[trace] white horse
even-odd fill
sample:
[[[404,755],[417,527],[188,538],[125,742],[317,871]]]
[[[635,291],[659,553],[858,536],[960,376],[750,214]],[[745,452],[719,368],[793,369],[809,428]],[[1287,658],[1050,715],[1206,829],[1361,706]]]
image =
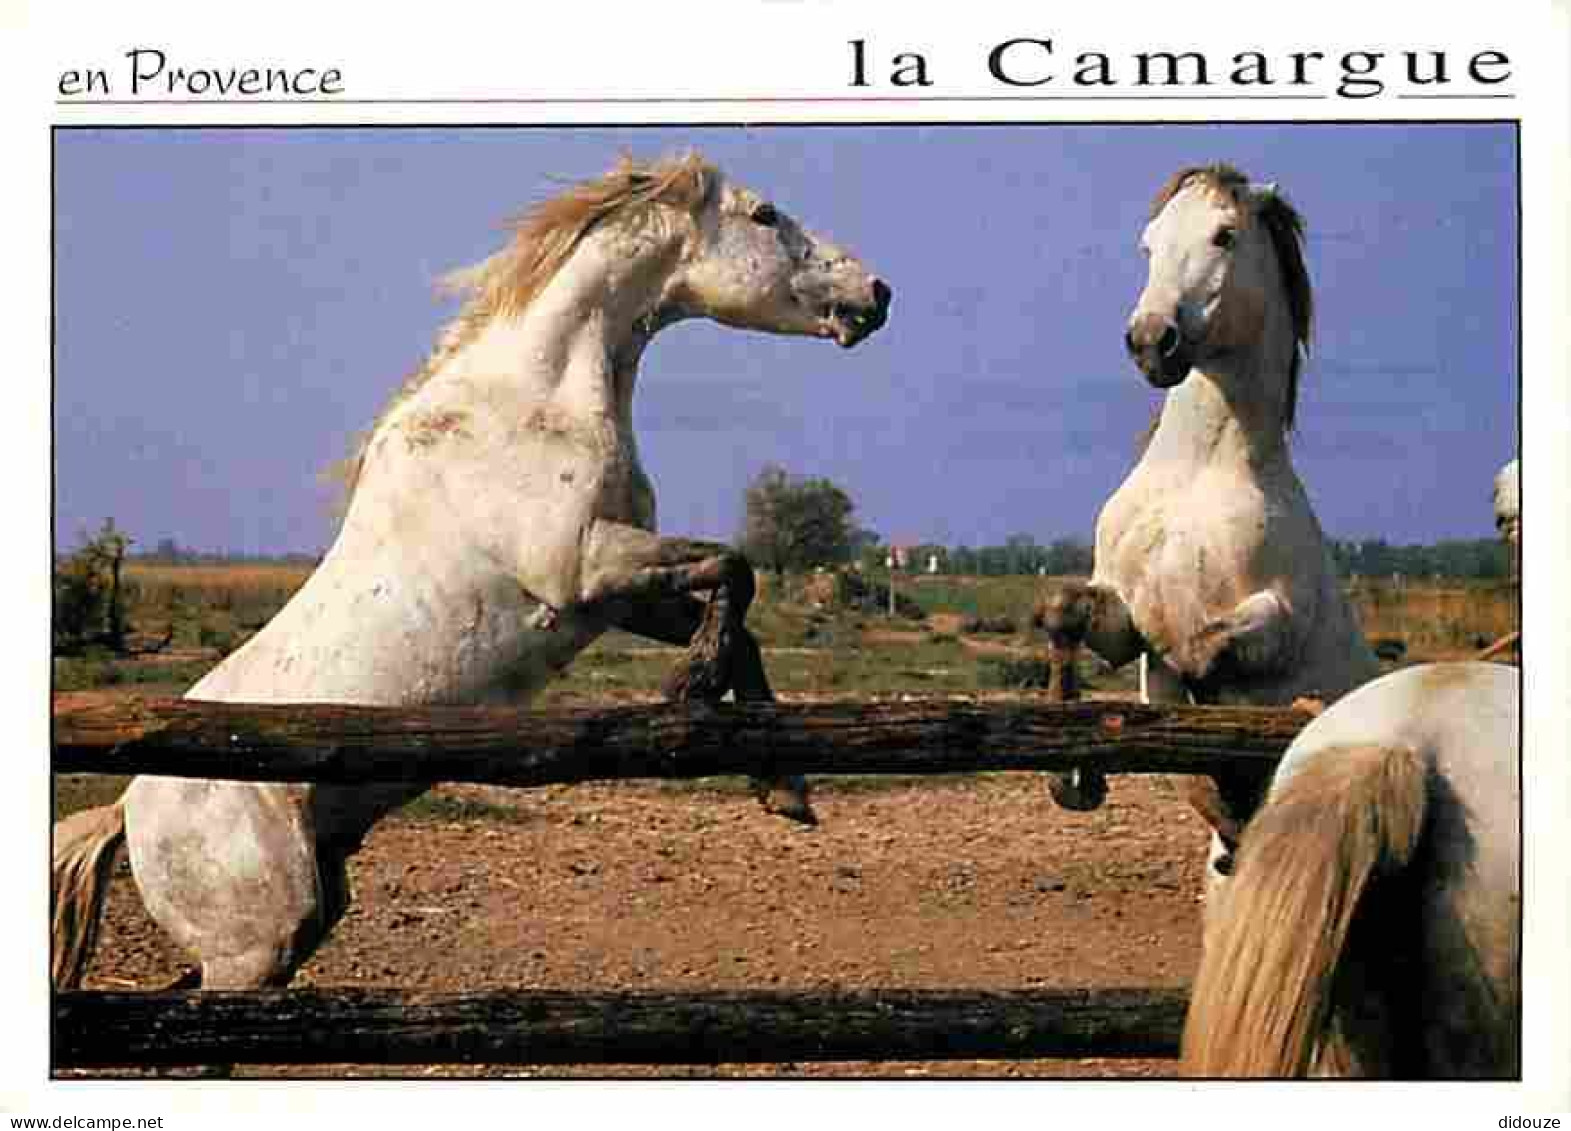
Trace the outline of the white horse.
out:
[[[1513,459],[1501,468],[1493,481],[1493,508],[1497,531],[1511,551],[1514,574],[1520,570],[1521,490],[1519,460]]]
[[[1271,705],[1308,697],[1329,701],[1378,674],[1378,666],[1342,590],[1314,512],[1291,461],[1286,440],[1294,420],[1301,355],[1310,334],[1313,295],[1301,252],[1302,220],[1274,186],[1256,187],[1232,167],[1217,165],[1178,171],[1158,193],[1140,242],[1150,261],[1148,282],[1127,325],[1126,348],[1150,383],[1169,392],[1139,461],[1098,516],[1093,579],[1057,590],[1038,605],[1035,618],[1056,648],[1070,651],[1083,641],[1115,668],[1148,653],[1152,700]],[[1189,798],[1215,830],[1209,875],[1213,881],[1230,867],[1230,850],[1266,782],[1258,773],[1188,779]],[[1055,799],[1069,808],[1095,809],[1106,794],[1102,775],[1079,771],[1048,777]]]
[[[1234,874],[1210,908],[1203,960],[1193,987],[1183,1042],[1184,1071],[1197,1076],[1515,1077],[1520,1073],[1520,702],[1516,669],[1487,662],[1422,665],[1395,672],[1351,692],[1310,723],[1293,742],[1275,774],[1268,798],[1245,830]]]
[[[644,166],[629,161],[534,208],[503,252],[447,280],[469,298],[465,307],[368,435],[353,469],[348,509],[336,541],[307,583],[263,630],[193,687],[187,697],[200,700],[388,705],[518,703],[611,626],[692,649],[667,689],[689,696],[771,698],[757,646],[742,623],[754,582],[746,560],[723,545],[655,535],[655,496],[639,462],[631,405],[641,353],[660,328],[701,316],[728,326],[829,339],[851,348],[885,322],[891,290],[846,252],[813,236],[771,204],[695,156]],[[76,814],[55,828],[53,975],[58,986],[77,985],[87,960],[114,851],[123,838],[148,912],[201,963],[203,988],[245,988],[287,983],[349,903],[344,863],[376,820],[426,787],[253,784],[143,776],[112,805]],[[776,782],[775,808],[811,819],[801,779]]]

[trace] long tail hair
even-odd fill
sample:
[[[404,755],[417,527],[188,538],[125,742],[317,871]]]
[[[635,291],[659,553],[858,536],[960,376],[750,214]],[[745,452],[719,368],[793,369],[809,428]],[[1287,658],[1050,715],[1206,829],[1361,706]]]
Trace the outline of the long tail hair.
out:
[[[1413,857],[1423,831],[1426,802],[1426,765],[1418,753],[1406,748],[1360,745],[1326,749],[1296,771],[1245,828],[1236,868],[1207,934],[1204,956],[1194,985],[1183,1038],[1183,1073],[1206,1077],[1297,1077],[1309,1074],[1334,1023],[1332,1013],[1339,968],[1358,945],[1357,933],[1349,949],[1349,932],[1370,879],[1399,873]]]
[[[70,989],[78,986],[93,951],[104,899],[116,855],[125,837],[124,813],[120,801],[113,804],[78,812],[55,824],[52,866],[52,944],[51,975],[55,989]]]

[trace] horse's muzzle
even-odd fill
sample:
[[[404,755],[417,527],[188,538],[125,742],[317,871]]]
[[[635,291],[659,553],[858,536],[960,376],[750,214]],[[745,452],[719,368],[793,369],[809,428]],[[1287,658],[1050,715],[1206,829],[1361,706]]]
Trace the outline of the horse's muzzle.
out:
[[[1125,334],[1126,349],[1150,384],[1161,389],[1174,387],[1185,379],[1193,363],[1194,351],[1175,324],[1157,315],[1147,314],[1135,318]]]
[[[849,348],[864,340],[883,326],[887,321],[889,308],[892,300],[892,289],[881,280],[875,279],[871,285],[872,302],[867,304],[837,303],[830,310],[830,321],[834,324],[836,341],[843,347]]]

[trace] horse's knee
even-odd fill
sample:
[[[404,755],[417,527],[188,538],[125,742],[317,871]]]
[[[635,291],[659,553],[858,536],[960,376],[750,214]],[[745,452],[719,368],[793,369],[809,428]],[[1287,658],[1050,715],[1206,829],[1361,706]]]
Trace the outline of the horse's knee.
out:
[[[744,616],[755,596],[757,585],[754,567],[746,555],[739,551],[727,548],[721,553],[719,562],[724,588],[731,607],[738,620]]]
[[[273,947],[260,947],[243,954],[204,959],[202,963],[201,986],[202,990],[246,990],[287,986],[299,964],[287,948]]]
[[[1031,618],[1032,625],[1046,632],[1050,639],[1060,643],[1073,643],[1083,639],[1089,625],[1090,611],[1088,596],[1083,587],[1075,583],[1060,587],[1040,597],[1035,604]]]

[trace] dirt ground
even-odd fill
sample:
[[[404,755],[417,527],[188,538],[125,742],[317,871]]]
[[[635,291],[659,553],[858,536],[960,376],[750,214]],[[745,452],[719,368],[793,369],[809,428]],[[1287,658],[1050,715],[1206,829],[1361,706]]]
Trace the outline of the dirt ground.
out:
[[[1107,805],[1087,815],[1059,810],[1035,775],[989,775],[948,782],[932,779],[870,786],[865,778],[822,783],[813,797],[822,824],[810,830],[764,813],[737,783],[595,785],[516,791],[469,786],[440,787],[433,816],[394,816],[376,828],[350,867],[355,903],[295,984],[451,991],[514,988],[609,990],[1130,987],[1185,985],[1198,962],[1203,831],[1168,779],[1132,775],[1112,778]],[[444,1065],[413,1069],[350,1065],[240,1069],[239,1076],[549,1076],[1170,1076],[1174,1061],[1107,1059],[1065,1061],[737,1065],[646,1068],[598,1065],[540,1068]],[[123,860],[111,891],[87,989],[155,988],[181,972],[183,958],[143,911]]]

